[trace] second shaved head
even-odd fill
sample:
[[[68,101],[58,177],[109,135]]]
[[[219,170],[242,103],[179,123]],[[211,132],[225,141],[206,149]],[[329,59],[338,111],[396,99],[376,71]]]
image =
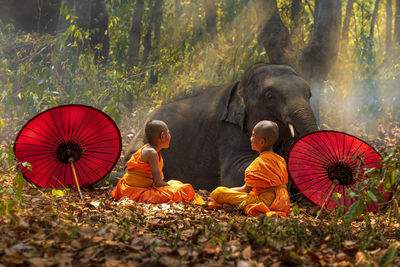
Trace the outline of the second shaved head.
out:
[[[168,130],[166,123],[160,120],[152,120],[148,122],[147,122],[145,126],[145,135],[149,144],[154,143],[155,140],[160,137],[162,132],[167,132]]]
[[[271,146],[275,144],[279,137],[279,129],[278,125],[274,122],[272,121],[264,120],[259,122],[255,125],[253,130],[261,137],[265,139],[266,143]]]

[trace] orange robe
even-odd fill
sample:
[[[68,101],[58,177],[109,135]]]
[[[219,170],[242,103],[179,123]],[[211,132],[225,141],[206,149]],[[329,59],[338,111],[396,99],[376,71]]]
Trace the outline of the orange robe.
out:
[[[142,161],[142,149],[148,145],[145,145],[132,155],[131,159],[127,162],[127,171],[123,177],[119,180],[117,185],[112,192],[111,195],[117,201],[123,197],[127,197],[133,201],[145,203],[165,203],[170,201],[179,202],[186,202],[190,201],[196,204],[204,204],[204,202],[200,196],[196,194],[193,188],[190,184],[183,184],[182,182],[175,180],[168,181],[169,186],[158,187],[154,187],[150,164]],[[159,157],[158,166],[163,179],[164,177],[162,172],[163,164],[163,160],[159,152]]]
[[[262,214],[269,216],[277,215],[282,216],[287,216],[290,211],[290,204],[289,195],[286,186],[288,180],[288,176],[285,159],[270,151],[264,151],[253,161],[245,171],[245,184],[253,189],[249,193],[239,192],[229,188],[223,187],[219,187],[210,194],[213,206],[220,207],[225,203],[233,205],[244,209],[246,213],[255,216]]]

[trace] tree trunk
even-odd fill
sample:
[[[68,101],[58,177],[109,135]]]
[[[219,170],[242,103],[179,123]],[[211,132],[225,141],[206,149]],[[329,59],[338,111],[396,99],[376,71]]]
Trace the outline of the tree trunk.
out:
[[[156,50],[153,51],[154,54],[153,59],[155,62],[158,61],[160,53],[160,33],[162,20],[162,16],[163,0],[156,0],[154,4],[154,8],[152,14],[152,20],[154,23],[154,36],[153,43]],[[156,69],[154,67],[151,73],[149,83],[153,84],[157,83],[158,78],[158,74]]]
[[[162,20],[162,16],[163,0],[159,0],[155,1],[153,16],[154,28],[154,43],[155,45],[159,45],[160,39],[160,33]]]
[[[131,67],[137,66],[139,62],[139,53],[141,37],[142,27],[142,21],[144,4],[144,0],[136,0],[135,10],[134,11],[131,30],[130,33],[130,41],[128,55],[128,66]]]
[[[11,23],[14,25],[16,30],[21,30],[28,33],[34,32],[43,33],[55,33],[59,16],[59,12],[61,0],[49,0],[45,1],[21,0],[16,1],[4,0],[0,0],[0,17],[4,24]]]
[[[180,9],[181,5],[180,4],[180,0],[175,0],[174,3],[174,15],[175,17],[179,17],[180,15]]]
[[[392,4],[392,0],[386,0],[386,22],[385,41],[385,58],[387,58],[391,56],[392,40],[392,27],[393,15]]]
[[[302,9],[302,1],[300,0],[291,0],[291,7],[290,18],[292,22],[292,27],[295,26],[293,22],[298,21],[299,16],[300,17]]]
[[[320,123],[319,113],[320,97],[320,93],[323,86],[323,83],[327,76],[337,57],[340,37],[341,13],[341,0],[320,0],[315,14],[316,18],[314,33],[310,42],[304,50],[299,64],[300,71],[305,78],[310,83],[313,97],[311,99],[311,106],[316,116],[318,124]]]
[[[151,11],[152,13],[150,17],[149,15],[149,19],[146,26],[146,33],[144,37],[143,43],[144,49],[143,53],[143,57],[142,61],[144,65],[145,64],[148,62],[148,58],[152,51],[152,39],[151,41],[152,34],[153,20],[154,6],[154,2],[158,0],[152,0],[150,1],[149,2],[149,8]]]
[[[376,21],[378,11],[379,7],[380,0],[376,0],[375,4],[374,9],[371,20],[370,33],[370,37],[373,38],[374,36],[374,29]]]
[[[217,7],[215,1],[216,0],[206,0],[204,3],[205,16],[206,22],[206,30],[211,37],[216,35],[217,31]]]
[[[290,34],[290,42],[292,45],[290,52],[290,55],[295,55],[298,50],[302,44],[300,38],[302,30],[301,30],[303,25],[302,24],[301,20],[303,12],[303,8],[302,1],[300,0],[291,0],[290,19],[291,19]]]
[[[276,0],[255,0],[255,4],[257,15],[257,25],[259,34],[259,38],[263,45],[269,58],[270,63],[275,64],[287,64],[288,62],[286,50],[290,43],[289,32],[282,22],[277,8],[277,4]]]
[[[95,50],[95,61],[104,64],[106,63],[109,53],[109,37],[107,32],[108,30],[108,25],[109,19],[107,11],[105,5],[104,0],[97,0],[91,1],[90,24],[89,22],[90,36],[90,42],[91,48]],[[100,49],[96,46],[101,44]]]
[[[347,42],[349,29],[350,24],[350,20],[352,16],[354,3],[354,0],[348,0],[346,8],[345,17],[343,21],[343,24],[341,36],[343,46],[345,46],[346,42]]]
[[[303,10],[302,0],[291,0],[291,8],[290,12],[291,26],[291,35],[296,35],[300,32],[299,31],[301,25],[300,20]]]
[[[142,61],[144,65],[145,64],[148,62],[148,58],[152,50],[151,35],[152,37],[152,25],[148,25],[145,36],[144,37],[143,43],[144,49],[143,53],[143,57]]]
[[[396,0],[396,4],[395,19],[394,34],[394,38],[393,38],[397,45],[400,45],[400,0]]]
[[[254,2],[257,14],[257,28],[259,32],[259,37],[263,43],[264,47],[269,58],[269,63],[284,64],[292,65],[310,84],[313,96],[311,99],[311,106],[315,114],[318,124],[320,123],[319,115],[320,93],[326,78],[337,57],[340,39],[341,19],[341,0],[316,0],[315,5],[314,14],[315,18],[314,23],[314,28],[310,42],[307,45],[301,52],[296,51],[295,55],[300,53],[300,60],[299,60],[287,53],[293,44],[289,38],[289,32],[282,22],[280,18],[276,0],[255,0]],[[299,2],[292,0],[293,19],[294,19]]]

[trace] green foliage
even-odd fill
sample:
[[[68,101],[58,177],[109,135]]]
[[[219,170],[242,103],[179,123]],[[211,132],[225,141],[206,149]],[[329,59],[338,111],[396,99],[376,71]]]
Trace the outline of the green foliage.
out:
[[[358,200],[352,204],[349,209],[346,213],[344,219],[346,227],[347,226],[356,218],[362,214],[364,214],[366,209],[366,207],[365,202],[361,200]]]
[[[386,252],[381,258],[379,261],[379,267],[385,267],[389,266],[394,259],[398,252],[398,247],[399,249],[400,243],[398,242],[394,242],[396,243],[391,244]]]
[[[13,186],[6,188],[0,188],[0,215],[9,215],[13,213],[19,206],[19,204],[23,202],[22,194],[22,190],[25,184],[25,180],[20,169],[19,169],[14,161],[14,155],[12,146],[10,146],[8,152],[0,147],[0,174],[2,177],[6,175],[15,175],[13,179]],[[25,162],[20,165],[31,169],[30,164]]]
[[[69,189],[67,188],[65,189],[52,189],[52,195],[55,196],[64,196]]]
[[[78,26],[79,18],[75,16],[62,4],[60,14],[66,26],[64,31],[56,35],[41,35],[15,32],[12,25],[0,24],[0,100],[5,104],[0,107],[0,125],[5,124],[4,117],[28,115],[29,117],[52,106],[69,103],[89,104],[105,111],[120,124],[125,116],[132,113],[136,120],[149,110],[181,94],[190,94],[210,86],[221,85],[238,79],[247,67],[256,62],[266,61],[266,53],[258,39],[257,18],[254,1],[242,0],[220,0],[215,2],[217,7],[217,35],[209,36],[206,32],[204,2],[200,1],[180,0],[180,7],[175,7],[175,1],[164,1],[160,44],[153,44],[153,51],[146,62],[144,58],[144,46],[140,47],[139,64],[131,69],[127,64],[132,16],[135,10],[135,1],[121,0],[105,0],[109,19],[107,33],[110,39],[109,57],[103,65],[95,61],[95,52],[101,47],[91,48],[88,44],[91,32]],[[384,11],[382,7],[378,10],[374,36],[369,36],[371,19],[375,1],[356,1],[346,48],[340,51],[338,68],[333,71],[325,89],[322,117],[329,125],[343,127],[349,118],[343,114],[362,112],[371,118],[377,112],[391,116],[392,121],[399,118],[398,110],[400,95],[389,90],[400,77],[400,66],[396,57],[383,58]],[[297,53],[310,39],[314,21],[312,15],[315,8],[312,1],[304,3],[295,22],[291,21],[291,1],[277,1],[282,20],[292,34],[293,52]],[[142,42],[148,29],[152,26],[150,1],[145,1],[141,36]],[[159,78],[156,84],[150,83],[149,79],[155,72]],[[22,121],[16,121],[13,125],[20,128]],[[366,105],[358,103],[357,99],[366,100]],[[345,108],[337,109],[339,104],[345,104]]]
[[[398,193],[398,189],[397,187],[400,183],[400,160],[399,162],[400,154],[400,146],[396,150],[389,153],[384,153],[383,158],[383,165],[379,168],[373,168],[365,170],[364,175],[368,177],[361,183],[356,184],[354,191],[349,190],[349,197],[358,199],[350,207],[347,211],[344,218],[344,224],[348,227],[352,221],[361,215],[366,213],[366,209],[368,205],[372,205],[373,203],[382,209],[384,205],[389,204],[393,205],[393,201],[386,203],[384,196],[388,196],[389,194],[394,195],[394,199]],[[366,225],[370,225],[369,217],[365,216]]]

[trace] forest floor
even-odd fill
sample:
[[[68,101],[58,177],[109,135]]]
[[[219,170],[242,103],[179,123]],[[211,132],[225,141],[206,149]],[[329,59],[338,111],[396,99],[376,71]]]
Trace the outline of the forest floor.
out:
[[[391,262],[395,267],[400,265],[399,253],[400,229],[398,213],[390,213],[385,210],[377,214],[362,215],[346,227],[339,212],[323,212],[319,219],[315,219],[317,208],[299,203],[292,203],[292,210],[290,216],[283,218],[261,216],[257,218],[245,215],[241,210],[207,209],[203,206],[180,203],[169,203],[160,205],[123,202],[117,202],[110,198],[111,186],[97,187],[83,189],[84,199],[80,199],[75,190],[65,190],[39,189],[26,182],[22,190],[22,199],[14,210],[9,205],[15,198],[11,191],[0,193],[0,203],[4,214],[0,216],[0,266],[175,266],[293,266],[387,266]],[[378,148],[393,149],[397,145],[400,134],[400,128],[396,126],[388,132],[384,132],[376,138],[374,143]],[[1,188],[10,190],[15,187],[13,180],[15,172],[2,172]],[[15,135],[10,133],[3,140],[1,146],[5,149]],[[123,137],[129,139],[133,134],[128,131],[123,131]],[[206,197],[207,191],[198,192]]]

